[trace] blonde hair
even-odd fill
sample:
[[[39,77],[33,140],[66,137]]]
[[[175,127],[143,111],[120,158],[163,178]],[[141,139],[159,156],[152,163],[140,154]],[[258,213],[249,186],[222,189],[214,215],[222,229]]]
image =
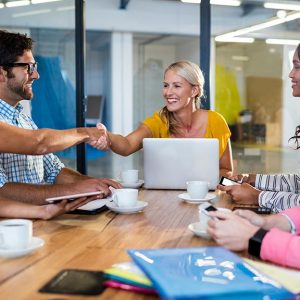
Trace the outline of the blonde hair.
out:
[[[204,77],[198,65],[187,60],[177,61],[177,62],[173,63],[166,68],[164,75],[170,70],[174,71],[180,76],[190,83],[193,86],[198,86],[200,92],[195,97],[195,106],[200,105],[200,99],[203,95]],[[160,113],[160,117],[161,117],[163,121],[167,123],[169,134],[174,134],[178,133],[180,126],[178,122],[175,118],[173,112],[168,111],[166,106],[161,109]]]

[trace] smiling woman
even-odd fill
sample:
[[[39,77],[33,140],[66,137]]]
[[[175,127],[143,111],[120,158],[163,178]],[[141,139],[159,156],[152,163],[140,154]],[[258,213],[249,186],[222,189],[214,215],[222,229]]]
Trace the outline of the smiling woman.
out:
[[[218,113],[214,111],[201,109],[197,107],[200,98],[203,94],[203,87],[204,81],[202,73],[199,66],[189,61],[179,61],[172,64],[165,70],[164,77],[163,96],[165,100],[165,105],[160,112],[156,112],[150,117],[146,118],[140,126],[134,131],[125,137],[108,132],[106,132],[106,138],[97,149],[106,150],[110,149],[121,155],[127,156],[141,149],[144,138],[176,138],[217,138],[219,142],[220,174],[224,176],[232,174],[232,161],[230,139],[230,131],[224,118]],[[101,124],[101,128],[106,130],[105,126]]]

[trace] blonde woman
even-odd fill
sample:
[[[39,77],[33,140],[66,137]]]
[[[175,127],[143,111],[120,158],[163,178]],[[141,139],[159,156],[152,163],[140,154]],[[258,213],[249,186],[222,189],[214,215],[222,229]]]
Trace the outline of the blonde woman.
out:
[[[125,156],[132,154],[142,148],[142,142],[144,138],[166,138],[170,137],[183,138],[217,138],[219,142],[220,175],[230,176],[232,172],[232,158],[230,140],[231,133],[225,120],[220,114],[214,111],[199,108],[200,99],[203,94],[204,77],[200,69],[196,64],[189,61],[179,61],[170,65],[165,71],[164,76],[163,89],[162,93],[165,100],[165,105],[159,112],[155,112],[152,116],[145,119],[137,129],[125,137],[110,132],[106,132],[106,140],[98,144],[97,148],[103,150],[111,149],[115,153]],[[104,124],[99,124],[99,128],[106,130]]]

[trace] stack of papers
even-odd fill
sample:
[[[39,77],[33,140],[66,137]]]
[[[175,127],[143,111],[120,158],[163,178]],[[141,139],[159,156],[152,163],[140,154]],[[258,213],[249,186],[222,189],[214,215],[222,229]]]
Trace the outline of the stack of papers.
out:
[[[258,270],[264,273],[265,274],[270,274],[271,277],[275,280],[280,283],[293,293],[297,294],[298,292],[300,295],[300,271],[295,270],[282,267],[258,261],[254,261],[249,259],[244,260],[248,262]]]
[[[144,273],[132,262],[126,262],[113,265],[111,268],[104,270],[105,276],[109,280],[104,283],[110,287],[123,289],[125,290],[144,293],[151,294],[157,294],[153,288],[152,282],[148,279]]]

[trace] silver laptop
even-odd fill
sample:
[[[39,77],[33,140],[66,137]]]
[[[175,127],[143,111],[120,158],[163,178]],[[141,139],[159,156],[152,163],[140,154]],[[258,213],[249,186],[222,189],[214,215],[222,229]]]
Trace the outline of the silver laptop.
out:
[[[209,189],[215,189],[219,180],[219,143],[217,139],[197,138],[146,138],[143,140],[144,156],[144,187],[150,189],[186,189],[186,182],[190,180],[205,180],[209,182]]]

